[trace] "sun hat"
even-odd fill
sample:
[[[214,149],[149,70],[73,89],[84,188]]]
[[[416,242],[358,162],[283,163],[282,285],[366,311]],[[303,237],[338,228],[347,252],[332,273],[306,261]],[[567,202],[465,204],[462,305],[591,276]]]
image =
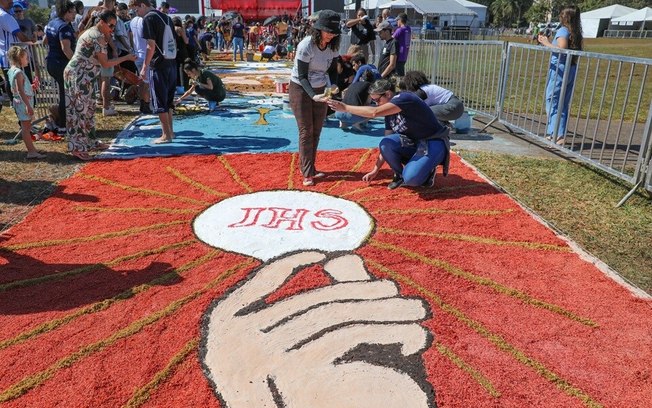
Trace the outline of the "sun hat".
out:
[[[313,25],[313,28],[330,33],[335,34],[340,34],[341,32],[340,21],[341,23],[341,18],[339,14],[331,10],[321,10],[316,21]]]

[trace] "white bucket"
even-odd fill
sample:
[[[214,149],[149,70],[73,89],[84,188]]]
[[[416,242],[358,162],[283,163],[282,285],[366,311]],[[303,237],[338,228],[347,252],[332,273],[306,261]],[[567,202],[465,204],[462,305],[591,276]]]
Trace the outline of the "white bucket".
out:
[[[465,134],[470,132],[472,123],[472,118],[475,114],[465,111],[460,118],[453,121],[453,128],[457,134]]]

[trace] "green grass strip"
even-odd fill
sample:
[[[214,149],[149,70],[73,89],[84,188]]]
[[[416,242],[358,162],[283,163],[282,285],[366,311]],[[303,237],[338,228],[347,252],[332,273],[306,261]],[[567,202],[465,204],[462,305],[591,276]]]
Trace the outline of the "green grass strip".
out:
[[[493,344],[499,349],[511,355],[515,360],[524,365],[531,368],[538,374],[568,395],[578,399],[591,408],[602,408],[601,404],[592,398],[589,394],[578,388],[549,369],[545,365],[530,357],[497,334],[493,333],[478,322],[465,315],[462,311],[446,303],[437,295],[409,278],[382,265],[370,259],[365,260],[375,268],[390,276],[394,280],[402,283],[418,291],[438,305],[443,311],[453,316]]]
[[[374,214],[396,214],[400,215],[421,214],[452,214],[459,215],[482,216],[494,216],[508,214],[513,212],[513,209],[501,210],[458,210],[450,209],[450,210],[434,208],[429,208],[427,209],[395,209],[374,211]]]
[[[484,376],[480,371],[472,367],[450,349],[438,341],[435,346],[439,352],[450,360],[459,368],[468,374],[486,390],[492,397],[497,398],[501,396],[500,392],[496,390],[491,381]]]
[[[191,261],[172,271],[155,278],[149,282],[128,289],[113,297],[91,304],[65,316],[45,322],[31,330],[20,333],[12,338],[0,341],[0,350],[25,342],[39,336],[50,332],[58,328],[68,324],[80,317],[106,310],[114,304],[131,298],[153,287],[167,284],[186,272],[213,259],[223,252],[216,250],[212,250],[207,254],[197,259]]]
[[[136,234],[147,231],[160,229],[181,224],[187,224],[189,220],[179,220],[170,222],[154,224],[142,227],[135,227],[117,231],[92,235],[90,236],[65,239],[48,240],[42,241],[31,242],[0,247],[0,250],[5,250],[12,251],[35,248],[73,244],[89,242],[118,237],[123,237]]]
[[[107,179],[103,177],[82,173],[77,174],[81,177],[92,180],[127,191],[134,192],[149,196],[158,196],[178,201],[190,203],[202,206],[210,205],[211,203],[206,202],[190,198],[162,192],[154,190],[130,186]]]
[[[249,193],[253,192],[252,188],[240,178],[236,171],[230,164],[224,156],[218,156],[218,160],[222,163],[224,167],[231,175],[234,181],[240,185],[245,191]]]
[[[0,285],[0,292],[18,288],[36,285],[47,282],[60,280],[69,277],[78,275],[100,269],[104,267],[109,267],[114,266],[120,263],[167,251],[167,250],[179,248],[198,242],[194,239],[161,246],[154,249],[150,249],[118,257],[104,263],[99,263],[87,265],[64,272],[9,282]]]
[[[371,154],[377,149],[373,148],[372,149],[368,149],[360,158],[358,161],[349,171],[352,172],[358,171],[366,162]],[[342,179],[337,181],[325,191],[328,193],[330,192],[339,186],[347,180]]]
[[[140,319],[110,336],[96,342],[83,346],[77,351],[57,361],[46,369],[24,378],[0,393],[0,402],[5,402],[13,400],[44,383],[55,375],[60,370],[68,368],[86,358],[114,344],[118,341],[136,334],[148,326],[179,311],[182,307],[196,299],[241,269],[253,263],[253,260],[247,260],[236,265],[220,274],[217,278],[206,285],[201,289],[172,302],[162,309]]]
[[[190,185],[195,188],[206,192],[212,195],[219,197],[228,197],[231,196],[227,193],[217,191],[207,186],[188,177],[182,173],[178,170],[167,165],[166,170],[171,173],[182,181]]]
[[[99,207],[89,206],[75,206],[74,209],[81,212],[97,212],[120,213],[156,213],[179,214],[196,214],[198,210],[192,209],[176,209],[159,207],[147,208],[136,207],[114,208]]]
[[[542,250],[561,252],[571,252],[570,248],[566,246],[533,242],[521,241],[508,241],[478,236],[459,234],[416,231],[411,231],[380,227],[379,231],[384,233],[396,235],[401,235],[424,236],[441,239],[468,242],[501,246],[506,246],[519,247],[527,249]]]
[[[485,286],[510,297],[517,299],[522,302],[529,305],[544,309],[574,321],[593,328],[600,327],[597,323],[587,318],[581,317],[559,306],[542,301],[531,296],[519,290],[505,286],[491,279],[473,274],[462,269],[454,266],[442,260],[426,257],[409,250],[394,245],[381,242],[374,240],[370,241],[370,245],[377,248],[391,251],[421,262],[427,265],[434,266],[451,274],[471,282]]]
[[[169,362],[164,369],[156,373],[152,380],[143,387],[136,390],[128,402],[123,406],[129,408],[136,408],[141,406],[148,401],[154,391],[171,376],[177,367],[186,359],[188,355],[198,347],[199,341],[199,336],[186,343],[186,344]]]

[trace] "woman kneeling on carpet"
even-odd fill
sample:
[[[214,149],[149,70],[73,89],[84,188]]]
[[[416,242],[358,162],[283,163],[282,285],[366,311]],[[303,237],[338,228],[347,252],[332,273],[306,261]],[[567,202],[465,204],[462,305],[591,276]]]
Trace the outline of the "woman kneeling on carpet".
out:
[[[201,70],[195,62],[188,58],[185,62],[183,69],[186,74],[193,82],[190,88],[180,97],[175,101],[175,105],[180,103],[184,99],[192,94],[193,91],[208,101],[210,111],[214,111],[217,107],[226,97],[226,90],[220,78],[209,70],[205,69]]]
[[[328,100],[329,106],[337,112],[348,112],[354,115],[370,118],[385,117],[385,136],[380,143],[380,155],[373,170],[364,176],[365,182],[374,178],[386,160],[394,172],[394,178],[387,188],[394,189],[402,185],[411,186],[434,186],[435,170],[439,164],[443,164],[443,174],[447,176],[450,156],[449,128],[441,125],[433,112],[423,100],[411,92],[395,93],[395,86],[391,81],[382,79],[372,84],[369,88],[370,99],[378,106],[351,106],[335,100]]]

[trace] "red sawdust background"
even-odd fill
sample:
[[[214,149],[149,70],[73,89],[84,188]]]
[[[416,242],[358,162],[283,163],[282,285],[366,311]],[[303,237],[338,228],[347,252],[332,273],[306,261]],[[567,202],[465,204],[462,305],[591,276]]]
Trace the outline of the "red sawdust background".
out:
[[[197,214],[223,197],[270,189],[303,189],[292,153],[256,155],[202,156],[95,162],[61,185],[57,193],[0,238],[0,402],[13,407],[107,407],[124,406],[207,407],[220,406],[200,368],[196,343],[200,333],[200,318],[210,303],[261,263],[243,256],[214,250],[194,237],[191,224]],[[562,407],[587,406],[643,407],[652,400],[652,316],[650,302],[636,298],[574,252],[561,239],[454,157],[450,177],[437,177],[436,189],[385,189],[388,172],[369,186],[359,179],[372,166],[375,156],[364,150],[319,153],[319,165],[330,177],[310,189],[358,202],[376,219],[376,232],[358,251],[376,276],[398,280],[403,294],[425,298],[434,315],[425,323],[436,339],[424,355],[425,367],[441,407],[536,406]],[[294,278],[276,297],[326,283],[316,270]],[[206,289],[207,284],[244,261],[244,266]],[[537,243],[549,246],[505,245],[503,241]],[[566,313],[545,309],[544,302]],[[159,209],[188,210],[174,214]],[[207,254],[205,261],[187,265]]]

